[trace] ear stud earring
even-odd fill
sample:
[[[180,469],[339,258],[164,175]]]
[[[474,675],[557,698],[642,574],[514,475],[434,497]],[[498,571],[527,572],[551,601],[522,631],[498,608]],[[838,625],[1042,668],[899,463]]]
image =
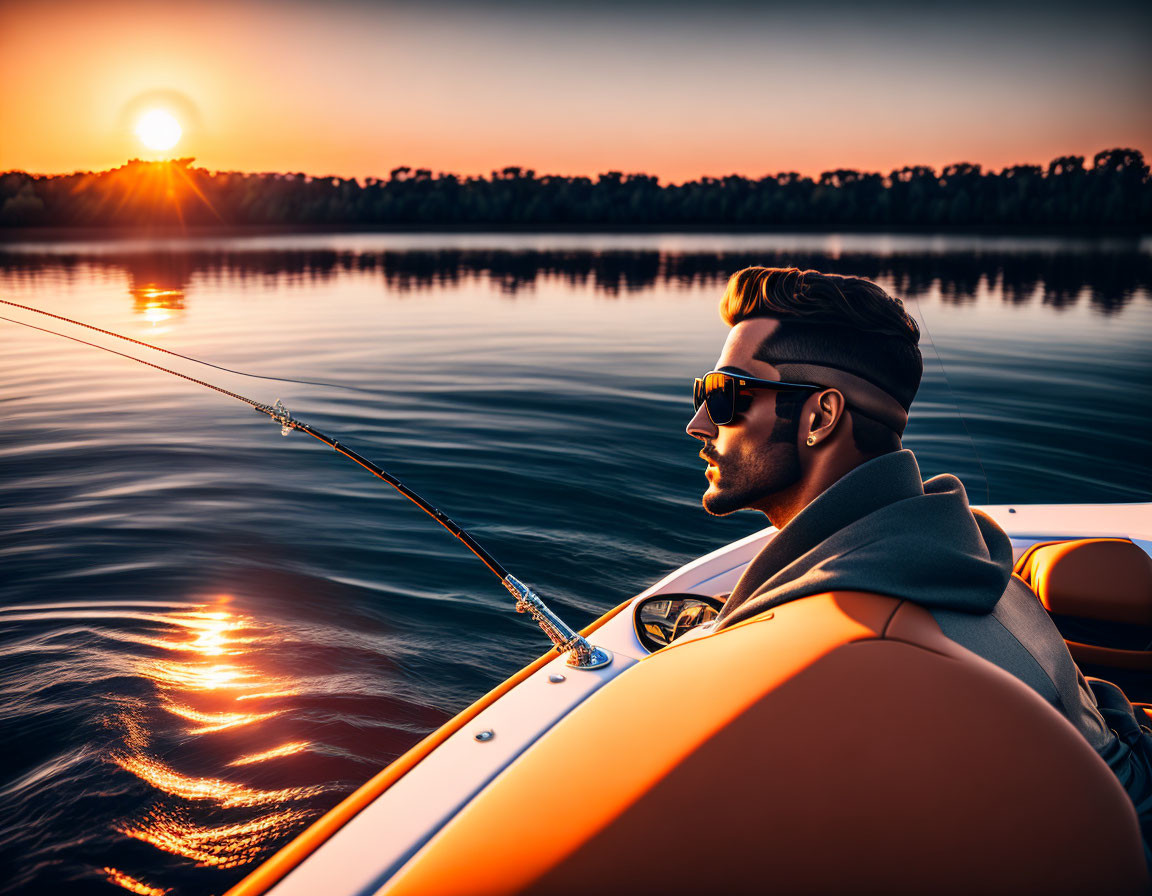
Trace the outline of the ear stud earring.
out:
[[[814,436],[810,435],[805,442],[809,446],[813,446],[816,440]]]

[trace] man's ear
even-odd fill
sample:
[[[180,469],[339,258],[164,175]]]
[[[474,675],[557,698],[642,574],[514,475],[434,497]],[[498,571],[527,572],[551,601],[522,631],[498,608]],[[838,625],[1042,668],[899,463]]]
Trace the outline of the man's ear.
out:
[[[805,418],[808,423],[807,433],[801,432],[806,444],[813,447],[832,437],[845,414],[846,402],[842,393],[835,389],[825,389],[809,398],[805,405]]]

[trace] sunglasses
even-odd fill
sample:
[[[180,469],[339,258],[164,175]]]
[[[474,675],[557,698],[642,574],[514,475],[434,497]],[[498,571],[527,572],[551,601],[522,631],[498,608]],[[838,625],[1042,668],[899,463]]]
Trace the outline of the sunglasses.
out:
[[[767,380],[720,371],[711,371],[703,377],[694,379],[693,394],[693,406],[697,412],[702,405],[706,405],[708,414],[714,424],[718,426],[731,424],[736,416],[747,411],[751,403],[751,391],[758,389],[768,389],[778,391],[793,391],[797,390],[818,391],[825,387],[814,385]]]

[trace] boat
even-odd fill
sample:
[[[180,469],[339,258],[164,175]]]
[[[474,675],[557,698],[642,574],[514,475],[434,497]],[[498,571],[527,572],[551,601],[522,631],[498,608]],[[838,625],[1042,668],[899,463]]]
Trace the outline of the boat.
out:
[[[881,595],[845,592],[805,597],[713,634],[702,625],[680,638],[675,630],[685,614],[706,620],[776,529],[766,528],[689,563],[603,615],[582,633],[611,660],[579,669],[555,650],[526,666],[404,754],[250,873],[227,896],[385,894],[860,892],[1148,892],[1148,873],[1135,809],[1113,774],[1064,717],[1018,679],[946,639],[925,609]],[[1122,678],[1138,712],[1152,714],[1152,637],[1152,504],[983,506],[1010,536],[1019,573],[1048,608],[1085,673]]]
[[[414,746],[279,850],[228,892],[229,896],[584,893],[589,889],[646,893],[797,893],[1148,892],[1152,857],[1133,804],[1112,771],[1066,718],[1021,680],[947,638],[929,612],[913,602],[875,593],[843,591],[803,596],[716,631],[709,624],[751,560],[778,534],[771,526],[690,562],[576,633],[447,516],[383,469],[291,414],[280,400],[270,406],[150,362],[143,363],[246,403],[281,426],[313,436],[394,487],[468,547],[493,572],[556,645]],[[1051,615],[1081,669],[1118,695],[1127,719],[1152,723],[1152,504],[981,506],[1010,537],[1017,574]],[[0,303],[93,329],[93,325],[1,299]],[[170,350],[100,329],[102,333],[170,354]]]

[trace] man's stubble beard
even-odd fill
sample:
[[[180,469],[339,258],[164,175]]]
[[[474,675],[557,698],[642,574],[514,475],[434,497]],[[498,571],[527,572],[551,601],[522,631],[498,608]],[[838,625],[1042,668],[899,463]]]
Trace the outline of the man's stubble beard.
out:
[[[743,455],[737,458],[724,458],[722,471],[717,464],[719,475],[702,497],[703,508],[710,514],[719,517],[760,504],[764,499],[780,492],[796,483],[802,477],[798,453],[794,440],[773,441],[756,452]]]
[[[783,491],[798,482],[802,476],[797,445],[799,430],[799,413],[803,400],[777,392],[775,409],[777,417],[766,443],[758,449],[733,458],[724,458],[724,472],[717,477],[721,490],[715,491],[712,482],[702,498],[704,509],[713,516],[725,516],[739,510],[761,505],[765,498]],[[705,455],[712,453],[706,449]]]

